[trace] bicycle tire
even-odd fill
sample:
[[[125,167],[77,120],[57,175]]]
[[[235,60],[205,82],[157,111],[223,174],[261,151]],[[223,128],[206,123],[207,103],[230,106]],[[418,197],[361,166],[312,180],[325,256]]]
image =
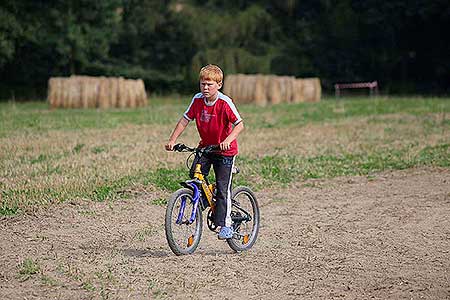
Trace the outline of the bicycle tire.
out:
[[[246,221],[243,221],[239,224],[233,222],[234,231],[233,238],[228,239],[226,240],[230,248],[236,252],[244,251],[250,249],[255,243],[258,236],[260,224],[260,214],[258,202],[253,192],[249,187],[239,186],[232,190],[232,217],[239,218],[239,214],[245,217],[244,211],[250,215],[251,219]]]
[[[193,191],[187,188],[181,188],[172,194],[167,205],[165,219],[165,228],[166,238],[170,248],[174,254],[181,255],[192,254],[197,248],[201,238],[203,226],[203,220],[199,206],[197,207],[196,218],[192,224],[188,224],[187,220],[190,218],[193,206],[192,200],[193,198]],[[176,223],[183,195],[186,199],[186,204],[184,214],[182,220],[182,224],[178,224]]]

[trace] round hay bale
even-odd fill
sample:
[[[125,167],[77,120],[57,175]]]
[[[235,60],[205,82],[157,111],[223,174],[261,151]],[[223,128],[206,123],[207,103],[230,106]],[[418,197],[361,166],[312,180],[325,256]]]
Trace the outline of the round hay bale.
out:
[[[67,78],[61,79],[60,85],[61,87],[60,96],[60,101],[59,99],[60,106],[58,107],[66,108],[68,107],[67,103],[68,105],[69,83],[68,85],[69,80]]]
[[[289,103],[292,102],[293,86],[292,83],[293,77],[287,76],[281,76],[280,79],[282,83],[282,88],[281,86],[282,94],[282,101],[285,102]]]
[[[281,99],[280,103],[285,102],[285,93],[284,78],[281,76],[277,76],[274,78],[278,81],[279,85],[280,99]]]
[[[54,104],[54,97],[52,97],[52,88],[55,89],[54,78],[50,78],[48,81],[47,98],[47,100],[51,108],[53,108]]]
[[[235,77],[235,81],[233,89],[234,91],[232,97],[239,102],[243,101],[241,100],[243,92],[242,93],[243,79],[243,75],[239,74]]]
[[[48,90],[47,99],[49,103],[50,108],[57,108],[58,106],[58,95],[60,88],[60,79],[58,78],[50,78],[48,81]]]
[[[247,103],[251,103],[255,102],[255,92],[256,80],[256,76],[254,75],[248,75],[246,80],[245,89],[245,102]]]
[[[289,102],[293,103],[295,102],[294,98],[295,98],[296,85],[296,81],[295,77],[291,77],[290,79],[289,77],[289,89],[290,91]]]
[[[235,79],[235,91],[233,96],[233,100],[234,99],[240,103],[244,103],[245,102],[244,93],[245,79],[245,75],[241,74],[237,74],[236,78]]]
[[[80,107],[84,108],[88,108],[89,106],[89,92],[90,94],[88,83],[86,79],[82,78],[79,78],[80,82],[81,96],[80,95],[81,99]]]
[[[247,103],[251,101],[249,98],[250,98],[250,88],[251,90],[250,83],[250,75],[242,75],[241,90],[241,99],[243,103]]]
[[[307,102],[316,102],[320,101],[321,94],[321,90],[320,81],[318,78],[305,78],[307,79],[303,79],[303,92],[304,100]]]
[[[88,81],[89,89],[89,107],[93,107],[91,108],[98,107],[99,105],[98,100],[98,96],[100,85],[100,78],[92,77],[90,77]]]
[[[314,81],[315,81],[316,91],[315,89],[316,93],[315,96],[316,102],[319,102],[321,99],[321,90],[322,92],[320,80],[319,78],[315,78]]]
[[[232,74],[226,77],[223,91],[237,102],[242,103],[247,103],[254,102],[260,105],[264,105],[268,103],[273,104],[277,104],[283,102],[288,102],[297,103],[307,101],[320,101],[321,95],[321,87],[319,78],[298,79],[292,76],[258,75]]]
[[[294,79],[293,84],[293,90],[292,101],[293,103],[297,103],[304,102],[303,87],[303,80],[299,79]]]
[[[108,80],[109,92],[109,96],[110,106],[113,107],[118,107],[118,79],[116,78],[109,78]]]
[[[81,79],[79,77],[75,76],[70,78],[68,83],[69,87],[68,103],[68,107],[71,108],[77,108],[81,107],[80,102],[81,104],[81,87],[80,89],[81,83],[80,84]]]
[[[110,107],[109,94],[108,90],[109,86],[109,83],[107,78],[101,77],[100,79],[99,77],[98,92],[98,107],[101,108],[108,108]]]
[[[281,102],[285,102],[287,101],[286,98],[287,91],[285,90],[287,89],[286,82],[286,76],[277,76],[276,79],[278,80],[280,89],[280,94]]]
[[[282,102],[281,96],[281,92],[280,81],[277,77],[278,76],[269,76],[268,89],[268,94],[269,102],[272,104],[278,104]]]
[[[64,108],[94,108],[98,107],[102,108],[117,107],[132,107],[145,106],[148,101],[144,83],[141,79],[137,80],[127,80],[123,78],[110,78],[73,75],[65,78],[49,78],[48,83],[47,100],[51,108],[63,107]]]
[[[72,103],[73,107],[92,108],[99,107],[99,98],[101,78],[86,76],[73,76],[71,78],[72,84],[79,85],[80,94],[79,99]]]
[[[147,103],[147,96],[146,92],[145,85],[142,79],[138,79],[137,81],[138,99],[137,104],[138,102],[138,106],[145,106]]]
[[[59,78],[54,78],[54,91],[52,92],[53,96],[54,94],[53,107],[56,108],[62,107],[63,103],[63,90],[64,78],[61,78],[57,77]]]
[[[72,80],[69,78],[68,77],[65,81],[65,85],[64,100],[64,107],[66,108],[70,108],[71,106],[71,90]]]
[[[294,92],[295,77],[287,77],[285,82],[286,88],[286,102],[291,103],[293,102]]]
[[[128,96],[127,103],[127,107],[131,107],[132,108],[136,107],[136,85],[134,80],[127,80],[126,83]]]
[[[124,78],[120,77],[119,76],[118,83],[118,106],[116,107],[122,108],[126,107],[126,104],[128,99],[128,95]]]
[[[235,76],[233,75],[227,75],[224,80],[223,87],[222,86],[223,93],[231,97],[233,97],[233,81]]]
[[[265,106],[268,102],[266,90],[266,84],[267,80],[266,76],[261,75],[257,75],[255,78],[254,97],[254,101],[257,105],[261,106]]]
[[[240,103],[244,103],[247,101],[246,96],[246,90],[247,80],[247,76],[243,74],[239,74],[238,76],[238,80],[237,84],[238,88],[238,95],[239,101]]]

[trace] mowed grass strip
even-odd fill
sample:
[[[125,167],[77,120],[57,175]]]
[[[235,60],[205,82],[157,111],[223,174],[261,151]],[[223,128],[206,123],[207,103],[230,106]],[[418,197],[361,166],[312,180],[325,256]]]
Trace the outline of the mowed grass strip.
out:
[[[245,173],[250,175],[251,180],[248,178],[240,183],[247,184],[251,184],[261,187],[269,187],[280,184],[285,185],[295,181],[316,178],[329,178],[341,176],[360,175],[367,175],[386,170],[399,170],[421,166],[426,166],[450,168],[450,144],[443,144],[435,146],[427,146],[416,152],[415,146],[398,149],[382,151],[376,151],[366,154],[361,154],[343,153],[338,156],[332,155],[321,155],[313,157],[302,157],[289,155],[279,156],[266,156],[256,159],[245,157],[241,158],[241,162],[244,166]]]
[[[187,175],[185,164],[186,154],[164,152],[163,146],[173,127],[188,105],[189,97],[184,100],[158,99],[145,108],[118,110],[50,110],[44,102],[20,103],[0,103],[0,215],[13,215],[39,207],[78,198],[99,201],[115,199],[142,189],[152,190],[161,194],[161,198],[153,201],[156,205],[164,204],[164,195],[169,195]],[[428,98],[358,98],[354,99],[327,100],[317,103],[285,104],[263,108],[250,105],[239,105],[240,112],[245,120],[246,129],[240,138],[240,155],[237,162],[242,171],[235,179],[235,184],[245,184],[257,188],[276,186],[310,178],[321,178],[352,175],[366,175],[385,170],[402,169],[419,166],[449,167],[450,123],[449,119],[450,99]],[[179,141],[194,146],[198,141],[195,125],[191,124]]]

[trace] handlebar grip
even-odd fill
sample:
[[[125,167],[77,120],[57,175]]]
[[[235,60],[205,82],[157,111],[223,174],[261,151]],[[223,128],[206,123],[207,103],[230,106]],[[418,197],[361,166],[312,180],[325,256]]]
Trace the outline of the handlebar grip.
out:
[[[184,150],[185,148],[186,150],[186,146],[183,144],[180,143],[175,145],[174,144],[173,151],[177,151],[180,152]]]
[[[210,145],[204,148],[204,152],[211,152],[215,151],[220,150],[220,145]]]

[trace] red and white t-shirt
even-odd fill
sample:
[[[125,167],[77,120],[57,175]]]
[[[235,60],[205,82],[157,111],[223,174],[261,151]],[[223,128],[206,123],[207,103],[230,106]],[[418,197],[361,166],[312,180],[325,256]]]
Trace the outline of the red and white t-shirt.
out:
[[[202,93],[199,93],[194,96],[189,106],[183,116],[189,121],[196,120],[197,129],[201,139],[199,146],[204,147],[210,145],[217,145],[224,141],[231,132],[233,128],[233,125],[237,125],[242,120],[231,98],[219,92],[218,97],[213,103],[207,103],[206,99]],[[238,154],[238,147],[237,142],[235,139],[231,144],[229,150],[223,151],[220,154],[227,156],[232,156]]]

